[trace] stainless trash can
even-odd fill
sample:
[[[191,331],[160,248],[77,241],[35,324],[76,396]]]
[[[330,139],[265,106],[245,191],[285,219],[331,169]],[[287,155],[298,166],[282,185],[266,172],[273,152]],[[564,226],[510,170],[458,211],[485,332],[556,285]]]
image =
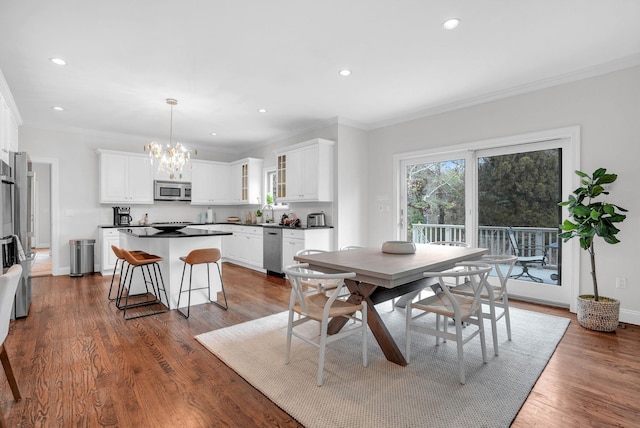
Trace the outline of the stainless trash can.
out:
[[[88,273],[94,273],[94,249],[95,239],[77,239],[69,241],[70,249],[70,276],[74,277],[81,276]]]

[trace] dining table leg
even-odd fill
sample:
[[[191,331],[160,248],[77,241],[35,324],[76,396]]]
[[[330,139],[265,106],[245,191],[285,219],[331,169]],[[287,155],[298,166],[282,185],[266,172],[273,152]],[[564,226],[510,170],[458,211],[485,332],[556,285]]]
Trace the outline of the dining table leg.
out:
[[[370,298],[371,294],[378,288],[377,286],[347,279],[345,279],[345,284],[351,293],[348,301],[352,303],[359,303],[363,300],[367,302],[367,306],[368,310],[367,315],[369,328],[373,334],[385,356],[388,360],[402,366],[407,366],[406,360],[381,318],[375,307],[374,303]],[[339,332],[349,319],[342,317],[333,318],[329,323],[328,328],[328,334],[334,334]]]

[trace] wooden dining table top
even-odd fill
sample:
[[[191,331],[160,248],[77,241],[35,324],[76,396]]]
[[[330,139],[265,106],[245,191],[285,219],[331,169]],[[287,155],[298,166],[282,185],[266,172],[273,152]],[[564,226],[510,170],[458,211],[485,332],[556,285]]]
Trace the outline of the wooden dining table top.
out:
[[[478,259],[489,251],[485,248],[474,248],[425,244],[416,244],[416,252],[411,254],[399,254],[383,253],[380,248],[371,247],[319,253],[301,256],[295,256],[294,260],[303,263],[307,263],[315,270],[327,273],[348,272],[356,272],[354,280],[387,288],[391,288],[421,279],[425,271],[440,271],[448,269],[458,262]]]

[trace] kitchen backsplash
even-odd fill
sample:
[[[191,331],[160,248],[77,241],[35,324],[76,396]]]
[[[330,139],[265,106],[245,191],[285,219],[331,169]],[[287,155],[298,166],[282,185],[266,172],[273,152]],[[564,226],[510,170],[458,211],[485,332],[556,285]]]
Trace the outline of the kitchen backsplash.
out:
[[[207,211],[208,206],[193,206],[187,203],[157,201],[152,205],[130,205],[131,210],[132,224],[137,224],[148,214],[150,222],[171,222],[175,221],[200,222],[200,214]],[[283,213],[295,213],[304,225],[305,224],[308,213],[325,212],[327,225],[333,225],[333,203],[317,203],[291,203],[287,209],[275,208],[274,213],[275,221],[278,223]],[[244,205],[240,206],[212,206],[217,222],[224,222],[229,216],[238,216],[243,222],[248,212],[254,213],[258,209],[263,210],[263,216],[267,214],[271,217],[271,211],[257,205]],[[105,225],[113,224],[113,211],[111,207],[104,206],[100,215],[100,224]]]

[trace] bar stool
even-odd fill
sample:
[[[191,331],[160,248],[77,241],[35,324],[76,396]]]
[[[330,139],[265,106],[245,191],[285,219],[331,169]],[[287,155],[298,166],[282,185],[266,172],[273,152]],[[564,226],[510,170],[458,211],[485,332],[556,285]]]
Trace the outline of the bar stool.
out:
[[[218,262],[221,258],[220,250],[216,248],[208,248],[206,249],[200,249],[192,250],[187,256],[180,257],[180,260],[184,262],[182,277],[177,306],[178,306],[178,311],[188,318],[190,314],[190,307],[191,291],[208,288],[208,298],[210,302],[215,304],[226,310],[228,309],[228,305],[220,268]],[[209,264],[211,263],[215,264],[218,270],[224,299],[224,306],[216,301],[211,301],[210,277]],[[199,264],[207,264],[207,287],[192,288],[192,274],[193,266]],[[180,310],[180,300],[182,293],[188,293],[188,301],[187,312],[186,314]],[[183,291],[184,276],[187,264],[190,266],[189,290]]]
[[[113,245],[111,247],[116,257],[116,261],[114,267],[109,291],[108,296],[109,301],[113,301],[117,300],[118,293],[120,293],[120,289],[122,285],[123,274],[124,265],[126,262],[120,250],[117,246]],[[119,281],[115,297],[112,297],[111,295],[115,278],[119,263],[121,266],[119,276]],[[129,251],[135,256],[139,254],[147,254],[146,252],[138,250]]]
[[[120,252],[128,266],[116,301],[116,306],[123,311],[123,319],[128,320],[168,312],[169,302],[167,294],[159,264],[163,259],[156,255],[145,253],[139,253],[135,255],[124,249],[120,248]],[[150,293],[149,288],[149,284],[154,298],[150,300],[145,300],[141,302],[129,303],[129,297],[136,297],[130,293],[135,268],[140,268],[145,286],[146,290],[146,297]],[[165,309],[150,312],[141,314],[127,318],[126,314],[128,309],[159,304],[163,305],[161,293],[163,293],[166,301]],[[127,294],[123,305],[122,300],[125,288],[127,289]],[[130,279],[127,286],[127,277]]]

